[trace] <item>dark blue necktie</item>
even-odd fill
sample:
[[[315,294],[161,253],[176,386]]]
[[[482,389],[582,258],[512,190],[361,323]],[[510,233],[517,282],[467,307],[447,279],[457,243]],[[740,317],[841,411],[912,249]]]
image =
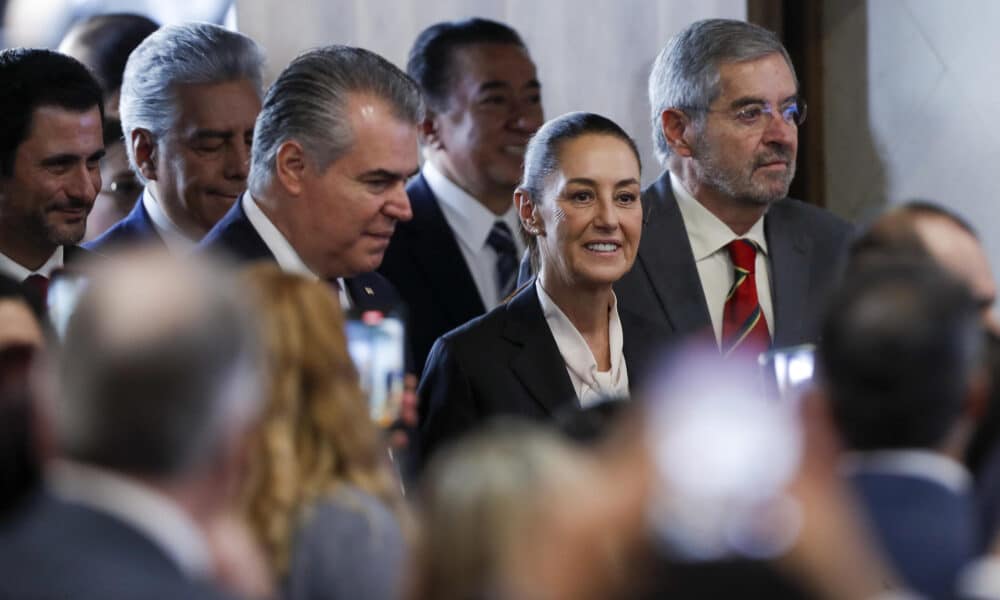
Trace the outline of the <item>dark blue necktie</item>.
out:
[[[506,223],[498,220],[494,224],[487,239],[487,244],[497,253],[496,276],[498,295],[501,299],[505,298],[514,290],[515,276],[518,264],[517,257],[517,252],[512,233]]]

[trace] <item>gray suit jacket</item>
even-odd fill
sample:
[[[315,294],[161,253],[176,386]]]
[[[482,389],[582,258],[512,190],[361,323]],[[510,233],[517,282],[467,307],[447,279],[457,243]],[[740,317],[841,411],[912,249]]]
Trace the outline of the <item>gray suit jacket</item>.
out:
[[[771,263],[773,308],[775,317],[773,346],[779,347],[817,341],[819,325],[828,292],[839,276],[842,260],[852,236],[852,226],[845,221],[824,210],[790,198],[785,198],[771,205],[765,217],[764,225]],[[670,184],[669,174],[665,171],[657,181],[644,190],[642,197],[644,216],[642,237],[635,265],[615,286],[620,306],[659,323],[673,335],[682,337],[711,331],[711,320],[685,227]]]

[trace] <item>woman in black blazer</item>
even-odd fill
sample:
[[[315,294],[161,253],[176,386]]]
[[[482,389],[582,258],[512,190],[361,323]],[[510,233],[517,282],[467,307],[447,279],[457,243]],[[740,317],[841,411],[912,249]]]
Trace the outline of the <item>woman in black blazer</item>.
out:
[[[438,446],[500,414],[550,420],[559,412],[589,406],[603,398],[627,396],[634,388],[659,336],[656,324],[619,308],[611,286],[633,266],[641,235],[640,158],[634,142],[615,122],[591,113],[569,113],[547,123],[533,136],[526,153],[523,180],[514,195],[538,277],[505,303],[439,338],[431,350],[420,385],[420,421],[417,439],[417,459],[422,464]]]

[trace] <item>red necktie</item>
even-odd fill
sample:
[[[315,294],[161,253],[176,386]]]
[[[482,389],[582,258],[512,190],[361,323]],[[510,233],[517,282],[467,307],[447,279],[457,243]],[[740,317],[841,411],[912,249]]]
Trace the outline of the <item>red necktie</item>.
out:
[[[735,279],[724,306],[722,343],[721,348],[723,355],[729,355],[735,351],[755,355],[768,349],[771,342],[766,320],[758,300],[755,273],[756,244],[746,239],[738,239],[728,243],[728,249],[734,268]]]
[[[42,301],[46,301],[49,284],[49,279],[41,274],[34,273],[23,279],[23,285],[27,288],[35,292]]]

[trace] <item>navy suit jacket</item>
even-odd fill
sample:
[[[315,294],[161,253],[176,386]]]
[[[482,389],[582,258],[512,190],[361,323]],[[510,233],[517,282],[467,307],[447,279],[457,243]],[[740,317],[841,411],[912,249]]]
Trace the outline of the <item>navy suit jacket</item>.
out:
[[[785,198],[771,205],[765,217],[764,226],[770,260],[774,323],[773,346],[779,347],[817,341],[820,317],[832,284],[836,281],[853,230],[850,224],[824,210],[793,199]],[[643,230],[635,266],[614,286],[621,306],[656,322],[673,337],[711,332],[711,319],[685,226],[670,184],[669,172],[665,173],[643,192]]]
[[[448,224],[432,191],[421,173],[406,186],[414,217],[411,221],[398,224],[379,271],[395,286],[409,309],[411,318],[408,324],[409,344],[418,372],[422,370],[431,347],[436,339],[445,333],[484,313],[485,306],[453,232]]]
[[[60,500],[41,492],[29,506],[12,518],[0,532],[0,598],[43,600],[134,600],[138,599],[173,600],[181,598],[197,600],[221,600],[227,597],[204,583],[193,580],[156,544],[130,525],[108,514],[80,505]]]
[[[106,254],[121,250],[122,248],[151,243],[164,243],[156,231],[149,215],[145,208],[141,194],[129,214],[95,239],[83,244],[83,247],[101,254]]]
[[[214,252],[231,257],[239,262],[268,261],[274,262],[275,258],[242,209],[242,195],[226,214],[206,235],[198,245],[198,252]],[[344,279],[347,292],[354,306],[359,310],[376,310],[384,312],[400,309],[399,297],[392,284],[375,272]]]
[[[956,578],[962,568],[977,555],[978,531],[975,505],[972,493],[958,493],[933,480],[902,474],[863,471],[851,475],[850,480],[869,519],[873,533],[896,570],[910,588],[928,598],[949,598],[955,596]]]
[[[529,285],[519,292],[507,303],[442,336],[433,346],[422,375],[419,393],[419,428],[416,447],[419,462],[423,465],[438,447],[496,416],[509,415],[551,422],[558,413],[578,406],[578,401],[563,358],[544,316],[534,285]],[[659,354],[658,341],[663,338],[656,324],[618,305],[623,332],[623,347],[631,390],[637,390]]]

